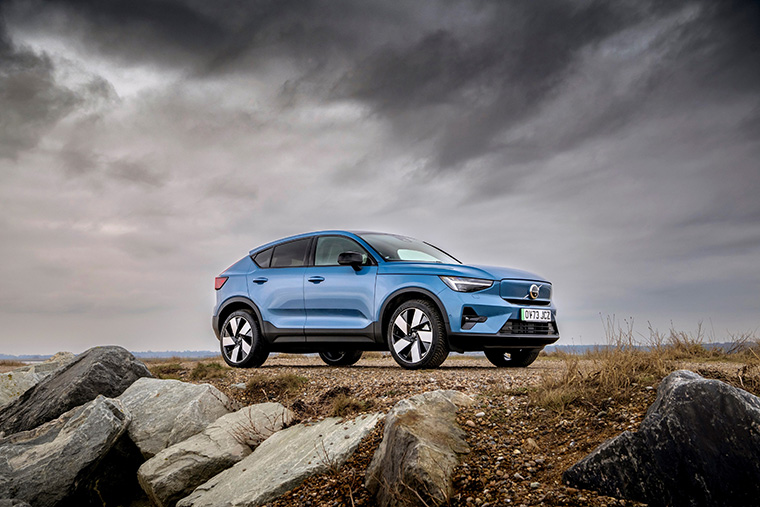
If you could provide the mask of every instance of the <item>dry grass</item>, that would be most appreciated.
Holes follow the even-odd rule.
[[[26,366],[26,363],[22,362],[23,361],[11,360],[0,360],[0,366],[9,367],[17,367]]]
[[[604,410],[612,403],[627,399],[641,385],[654,385],[670,371],[664,357],[659,350],[639,347],[633,337],[633,321],[624,321],[623,327],[613,318],[608,318],[605,327],[607,346],[596,348],[584,354],[584,358],[591,361],[591,368],[581,368],[579,357],[575,355],[564,353],[557,354],[558,358],[565,362],[564,372],[558,376],[543,376],[538,387],[530,392],[531,400],[535,405],[560,413],[572,407],[598,412]]]
[[[735,379],[724,379],[751,392],[760,392],[760,339],[753,333],[730,335],[732,346],[728,348],[710,347],[705,346],[714,340],[713,336],[708,342],[703,326],[699,324],[695,333],[688,333],[671,329],[666,333],[661,333],[649,326],[649,336],[642,345],[634,339],[633,322],[624,320],[622,325],[613,317],[608,317],[604,323],[607,345],[589,350],[580,356],[561,351],[550,352],[546,357],[564,361],[565,367],[561,375],[543,376],[538,388],[530,390],[531,401],[536,405],[560,413],[571,407],[597,411],[605,410],[610,404],[628,399],[634,391],[642,386],[653,386],[669,373],[677,368],[680,361],[699,362],[722,361],[745,363],[738,371]],[[591,367],[581,368],[580,358],[591,362]]]
[[[308,382],[308,378],[289,373],[274,375],[269,375],[259,372],[254,372],[247,382],[245,392],[255,400],[262,400],[262,394],[264,401],[278,399],[288,398],[297,394]]]
[[[373,404],[372,400],[361,400],[353,396],[344,394],[340,394],[334,398],[332,404],[331,416],[341,417],[345,417],[356,413],[365,412],[372,409]]]
[[[170,363],[154,364],[149,365],[149,369],[157,378],[164,379],[180,379],[180,373],[185,369],[180,362],[168,362]]]
[[[193,361],[193,359],[178,357],[180,356],[173,356],[171,357],[150,357],[140,358],[140,361],[148,365],[153,364],[176,363],[181,363],[191,361]]]
[[[217,362],[203,363],[202,362],[197,364],[191,371],[189,376],[191,380],[203,380],[215,378],[223,378],[229,370]]]

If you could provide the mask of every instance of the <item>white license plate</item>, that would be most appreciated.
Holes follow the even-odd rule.
[[[529,322],[551,322],[551,310],[522,309],[521,310],[521,320]]]

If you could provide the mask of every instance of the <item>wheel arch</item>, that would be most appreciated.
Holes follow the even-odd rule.
[[[260,311],[253,301],[244,297],[236,296],[228,299],[221,304],[214,325],[214,330],[218,339],[220,339],[221,333],[221,328],[229,315],[238,310],[248,310],[253,312],[258,324],[260,333],[264,336],[263,320]]]
[[[399,305],[406,301],[414,299],[422,299],[431,302],[438,310],[444,322],[447,333],[446,341],[448,345],[448,335],[451,331],[448,316],[445,307],[441,301],[435,294],[428,290],[420,287],[407,287],[397,290],[388,295],[382,305],[379,314],[380,341],[385,342],[390,318],[395,308]]]

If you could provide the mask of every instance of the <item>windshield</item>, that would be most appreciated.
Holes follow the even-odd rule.
[[[438,248],[417,239],[396,235],[372,233],[360,234],[360,237],[370,245],[387,261],[425,262],[436,263],[460,264],[459,261]]]

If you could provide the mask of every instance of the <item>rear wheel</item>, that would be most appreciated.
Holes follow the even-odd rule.
[[[327,364],[333,366],[347,366],[355,364],[362,356],[362,350],[350,350],[348,351],[325,351],[319,353],[320,358]]]
[[[488,360],[497,367],[526,367],[535,361],[543,348],[536,349],[510,349],[506,350],[500,349],[495,349],[485,350],[484,352]]]
[[[436,368],[442,364],[447,357],[449,352],[446,341],[446,332],[444,323],[437,309],[426,300],[417,299],[402,303],[392,314],[388,327],[388,340],[389,349],[393,357],[400,366],[406,369],[427,369]]]
[[[256,320],[251,312],[247,310],[238,310],[230,315],[225,321],[221,331],[220,345],[222,357],[227,364],[234,367],[259,367],[265,362],[269,353],[260,334]]]

